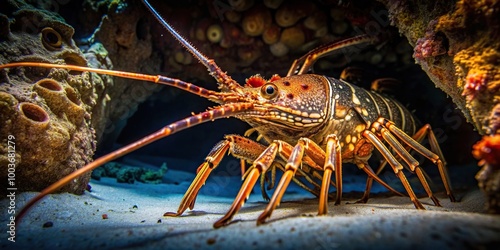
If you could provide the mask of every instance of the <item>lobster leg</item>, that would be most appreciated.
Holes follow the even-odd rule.
[[[373,183],[374,177],[373,177],[369,175],[367,178],[365,190],[362,197],[358,200],[354,202],[354,204],[365,203],[368,201],[371,189]],[[369,165],[368,163],[364,162],[365,163],[360,163],[358,164],[358,168],[362,169],[366,172],[368,173],[369,172],[373,173],[373,171]],[[377,177],[378,177],[375,173],[374,175]]]
[[[400,163],[383,143],[374,133],[369,130],[365,130],[362,134],[365,138],[369,140],[377,149],[388,162],[392,166],[395,173],[402,183],[411,199],[417,209],[425,209],[416,196],[407,179],[404,175],[402,171],[403,167]]]
[[[419,162],[411,156],[407,150],[403,147],[391,133],[389,130],[384,127],[377,122],[373,124],[376,128],[378,133],[380,133],[385,141],[394,149],[401,159],[403,159],[410,168],[411,171],[416,173],[421,183],[426,191],[428,195],[432,200],[436,206],[440,206],[439,200],[434,196],[423,174],[423,172],[419,166]]]
[[[320,156],[320,159],[313,161],[310,157],[306,156],[303,160],[304,165],[302,169],[298,169],[300,176],[294,176],[292,180],[299,186],[305,190],[318,197],[319,193],[320,185],[311,178],[311,174],[307,172],[313,169],[322,170],[318,163],[324,162],[323,156]],[[267,188],[268,190],[273,188],[275,184],[276,173],[276,169],[278,168],[285,171],[283,167],[286,163],[282,159],[287,160],[290,155],[293,148],[290,144],[280,141],[280,156],[282,156],[273,163],[276,165],[272,165],[267,171],[271,171],[271,180]],[[265,184],[266,176],[266,172],[261,173],[261,186],[262,196],[264,200],[269,201],[270,199],[266,191]],[[318,189],[312,189],[308,187],[305,183],[301,181],[298,177],[302,177],[311,184]],[[330,184],[336,188],[336,184],[331,180]],[[244,179],[249,172],[247,170],[243,178]],[[253,160],[257,158],[258,154],[253,158]]]
[[[426,136],[427,136],[431,149],[441,160],[443,167],[439,169],[441,177],[448,195],[451,201],[454,202],[456,201],[453,194],[450,186],[446,168],[445,169],[446,164],[445,159],[430,125],[426,124],[415,133],[412,137],[419,145]],[[374,178],[368,177],[366,185],[365,191],[362,198],[354,203],[366,203],[369,197],[370,192],[373,181]],[[375,173],[378,176],[386,166],[387,162],[386,160],[383,160]],[[425,172],[419,167],[416,173],[420,180],[424,179]],[[439,206],[439,202],[437,199],[435,200],[431,197],[435,205]],[[430,189],[428,186],[426,187],[424,183],[422,183],[428,194]],[[409,146],[405,146],[405,152],[412,148]]]
[[[293,179],[296,184],[297,184],[304,189],[310,192],[317,197],[319,197],[319,191],[321,188],[320,184],[316,183],[311,177],[309,173],[305,172],[303,168],[306,166],[302,165],[302,168],[297,169],[298,174],[302,177],[304,177],[307,181],[313,185],[315,189],[313,190],[308,187],[297,179],[295,178]],[[335,182],[331,181],[330,182],[329,184],[336,188],[337,186]],[[322,178],[323,177],[319,176],[320,178],[318,179],[322,180]]]
[[[425,126],[417,132],[416,136],[416,140],[412,138],[395,126],[395,124],[387,119],[382,118],[378,120],[382,124],[393,134],[410,147],[437,165],[440,175],[445,187],[446,192],[450,199],[450,201],[455,202],[456,200],[453,194],[444,160],[444,158],[440,149],[436,138],[429,125]],[[417,142],[427,135],[429,137],[429,141],[431,148],[435,153],[434,153],[423,146]]]
[[[336,196],[335,205],[339,205],[341,200],[342,194],[342,168],[341,149],[339,141],[336,135],[330,135],[327,137],[326,154],[326,159],[324,167],[324,171],[321,190],[319,200],[319,204],[318,215],[323,215],[327,213],[328,189],[331,176],[332,172],[335,171],[335,176],[337,185],[336,192]],[[318,145],[313,144],[314,147]]]
[[[170,212],[166,212],[163,216],[178,216],[182,214],[187,208],[193,209],[194,205],[195,199],[200,189],[204,184],[212,170],[216,168],[226,153],[230,146],[231,142],[227,140],[223,140],[216,145],[209,154],[206,158],[204,163],[202,163],[198,169],[197,174],[195,178],[189,187],[182,199],[178,209],[176,213]]]
[[[310,157],[316,163],[324,163],[323,172],[323,177],[319,176],[322,181],[321,190],[319,196],[320,200],[319,202],[318,215],[322,215],[327,213],[328,189],[332,172],[335,171],[336,187],[336,200],[335,205],[340,204],[342,193],[342,165],[341,148],[338,139],[334,134],[327,137],[326,149],[326,153],[314,142],[307,138],[301,138],[290,154],[285,154],[281,156],[289,156],[288,161],[285,167],[284,173],[274,192],[269,204],[257,220],[257,224],[262,224],[272,213],[279,204],[286,189],[298,170],[300,172],[300,165],[303,159]],[[364,169],[367,174],[379,182],[393,192],[399,195],[405,196],[392,188],[377,176],[374,173],[369,166]],[[409,184],[404,175],[400,178],[405,178],[409,188]],[[284,142],[283,146],[288,145]],[[386,147],[381,143],[382,146]]]
[[[183,197],[178,208],[177,212],[167,212],[163,215],[174,217],[179,216],[185,212],[188,208],[193,210],[195,201],[199,191],[206,181],[210,174],[219,164],[228,151],[236,157],[248,162],[255,161],[253,165],[247,170],[243,176],[245,180],[242,189],[248,195],[244,196],[238,196],[230,211],[233,211],[233,215],[237,212],[246,198],[250,193],[256,181],[261,174],[266,172],[274,161],[275,157],[269,158],[269,146],[268,148],[250,139],[236,135],[226,135],[225,139],[216,144],[206,158],[204,162],[198,167],[197,174],[190,186]],[[316,164],[310,159],[305,159],[306,164]],[[226,223],[219,222],[216,227]],[[287,155],[288,151],[284,150],[282,153]],[[236,206],[238,200],[242,203]],[[231,215],[226,222],[233,216]]]
[[[285,191],[300,165],[304,156],[304,152],[313,159],[317,159],[326,153],[315,143],[307,138],[301,138],[293,149],[293,150],[285,167],[285,171],[277,186],[275,191],[267,207],[257,220],[257,225],[264,223],[267,218],[270,217],[274,210],[280,203]],[[332,172],[335,171],[336,175],[337,192],[336,201],[340,202],[342,191],[342,179],[341,172],[342,165],[340,147],[337,137],[334,135],[327,136],[327,150],[326,157],[324,157],[324,173],[322,179],[322,184],[320,194],[320,199],[318,213],[319,215],[326,214],[327,212],[328,189]]]
[[[296,171],[298,169],[302,159],[306,145],[306,141],[301,138],[297,144],[294,148],[288,161],[285,167],[285,171],[277,186],[275,191],[268,205],[262,214],[258,217],[257,221],[257,225],[264,223],[267,218],[271,216],[272,211],[278,206],[284,193]]]
[[[271,167],[273,163],[277,161],[276,156],[278,155],[282,158],[293,158],[290,156],[296,154],[296,149],[287,143],[279,140],[275,140],[257,157],[254,162],[245,175],[245,180],[240,190],[226,215],[217,221],[213,226],[217,228],[228,224],[232,218],[239,210],[241,208],[251,192],[256,183],[258,176],[263,174]],[[318,145],[316,148],[322,151],[317,154],[311,153],[311,157],[301,157],[297,160],[297,164],[303,163],[313,168],[320,169],[317,163],[319,159],[324,162],[324,153]],[[292,175],[287,174],[289,168],[287,163],[284,170],[285,175],[289,175],[288,184],[292,180],[302,187],[306,187],[306,190],[314,194],[316,193],[306,186]],[[311,178],[305,178],[312,183],[314,183]],[[278,184],[277,189],[283,186],[282,184]],[[298,166],[294,171],[294,173],[298,170]],[[259,143],[253,142],[253,143],[257,144]],[[304,173],[306,177],[308,175]]]
[[[222,159],[226,154],[228,150],[234,155],[239,158],[247,161],[251,161],[256,158],[255,155],[259,155],[265,148],[264,146],[251,140],[250,139],[235,135],[226,135],[225,139],[216,144],[206,158],[204,163],[199,166],[196,177],[195,178],[186,192],[182,199],[177,212],[168,212],[163,215],[166,216],[179,216],[188,208],[193,209],[196,197],[199,191],[206,181],[211,171],[217,167]],[[249,142],[252,146],[248,146]],[[252,170],[250,168],[247,172]],[[249,175],[246,172],[245,175]]]
[[[267,174],[262,174],[261,177],[261,181],[260,183],[262,195],[263,199],[267,201],[270,199],[266,191],[266,189],[268,190],[273,188],[275,184],[276,171],[276,167],[278,166],[271,166],[271,170],[270,168],[271,174],[271,178],[269,181]],[[267,188],[265,186],[266,182],[269,182]]]
[[[321,187],[311,177],[310,171],[313,171],[313,175],[316,174],[318,179],[321,180],[324,178],[320,175],[314,170],[323,170],[323,167],[319,167],[325,162],[325,155],[323,150],[318,146],[316,150],[312,151],[302,159],[302,163],[304,163],[301,168],[297,169],[298,174],[305,178],[308,182],[315,186],[319,190]],[[280,155],[283,160],[288,160],[293,150],[293,146],[287,143],[281,141]],[[307,187],[306,185],[296,178],[297,176],[295,174],[292,180],[298,185],[311,193],[316,196],[320,196],[318,192]],[[337,188],[336,182],[330,181],[330,183],[333,187]],[[285,164],[278,166],[285,172],[284,168]],[[315,154],[312,152],[319,152]]]
[[[321,186],[312,179],[309,173],[300,168],[297,170],[300,176],[295,176],[292,180],[299,186],[319,198],[319,191]],[[284,171],[283,165],[280,164],[279,166],[272,166],[267,170],[271,172],[271,180],[267,189],[268,190],[274,188],[276,173],[276,168],[279,168]],[[266,175],[262,173],[261,178],[261,186],[262,196],[264,200],[269,201],[270,199],[266,191],[265,182]],[[312,189],[305,184],[304,182],[299,179],[299,177],[303,177],[303,178],[314,186],[314,189]],[[336,184],[332,181],[329,183],[336,188]],[[301,167],[305,168],[305,164]]]
[[[456,202],[451,186],[446,166],[446,162],[436,138],[434,133],[430,125],[426,124],[416,133],[414,137],[415,141],[420,142],[427,136],[432,151],[436,154],[440,160],[440,165],[438,162],[438,168],[439,172],[447,193],[451,202]]]
[[[226,215],[214,223],[214,227],[218,228],[228,224],[231,219],[236,213],[243,205],[248,198],[259,176],[269,168],[273,162],[276,156],[279,146],[278,142],[273,142],[268,148],[264,150],[260,156],[256,159],[251,168],[243,184],[232,205]]]
[[[381,179],[378,176],[368,164],[367,162],[359,162],[361,163],[357,163],[358,168],[362,170],[368,175],[367,182],[365,190],[365,192],[360,200],[359,200],[354,203],[365,203],[368,199],[371,187],[373,180],[375,180],[383,186],[392,192],[400,196],[405,196],[405,195],[397,191],[391,187]]]

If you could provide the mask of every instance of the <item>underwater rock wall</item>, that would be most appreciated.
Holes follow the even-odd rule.
[[[500,75],[498,68],[500,55],[499,30],[500,1],[474,1],[468,0],[431,2],[433,1],[417,1],[413,2],[401,1],[382,1],[388,8],[392,25],[398,27],[401,33],[407,37],[410,43],[414,48],[414,57],[417,63],[421,65],[438,87],[447,93],[481,134],[497,133],[488,128],[491,112],[495,104],[500,101],[498,91],[500,84]]]
[[[107,57],[112,61],[114,70],[127,71],[148,74],[158,74],[161,64],[157,54],[153,53],[153,43],[149,23],[155,21],[146,10],[140,1],[84,0],[78,6],[81,10],[78,17],[78,23],[81,35],[87,33],[91,36],[84,42],[91,44],[98,42],[105,48]],[[136,111],[138,104],[144,101],[154,92],[159,90],[161,86],[146,82],[135,81],[116,77],[112,88],[107,91],[109,102],[109,113],[92,119],[106,119],[98,123],[105,123],[106,127],[101,130],[97,130],[98,141],[109,144],[102,147],[110,147],[120,133],[128,118]]]
[[[36,68],[13,68],[0,73],[0,87],[0,137],[2,141],[0,148],[0,166],[7,166],[7,137],[15,137],[16,170],[15,187],[20,191],[40,190],[91,161],[96,145],[94,131],[90,117],[96,107],[97,102],[105,104],[102,93],[108,82],[103,82],[101,78],[87,73],[80,74],[63,70],[52,70]],[[0,64],[15,61],[26,61],[60,63],[87,66],[87,60],[72,39],[74,32],[73,28],[65,23],[63,19],[54,13],[34,8],[19,0],[10,0],[2,4],[0,19]],[[64,192],[82,193],[86,188],[91,174],[87,174],[75,180],[63,188]],[[1,173],[2,179],[7,180],[7,171],[3,169]]]
[[[293,61],[312,49],[322,44],[365,33],[367,26],[373,28],[372,34],[392,38],[382,47],[359,46],[341,51],[328,59],[320,60],[315,67],[316,72],[339,73],[348,64],[354,62],[380,69],[386,67],[402,68],[413,64],[411,47],[397,34],[397,30],[389,25],[385,16],[377,16],[384,6],[374,1],[355,1],[340,5],[335,1],[255,1],[251,0],[235,1],[151,1],[151,3],[177,31],[207,56],[216,61],[218,65],[234,78],[245,77],[258,73],[269,78],[274,74],[286,75]],[[104,42],[111,55],[112,45],[124,48],[129,46],[122,42],[133,29],[137,30],[138,42],[150,39],[146,34],[150,32],[153,43],[153,58],[160,66],[160,71],[167,72],[168,76],[182,79],[186,81],[193,80],[213,82],[213,78],[207,74],[207,70],[192,57],[158,22],[151,14],[143,9],[141,2],[136,0],[122,1],[95,1],[87,0],[83,6],[92,6],[97,12],[103,13],[103,2],[112,2],[107,12],[110,19],[116,18],[118,32],[114,31],[100,33],[100,40],[107,36],[115,43],[108,45]],[[120,11],[129,14],[124,17],[129,24],[125,26],[118,16]],[[121,60],[112,60],[116,64]]]
[[[10,135],[15,138],[16,148],[16,186],[19,191],[39,191],[61,178],[92,161],[95,150],[102,137],[114,137],[119,133],[120,127],[116,122],[125,120],[134,112],[137,105],[160,87],[150,83],[140,83],[93,74],[53,69],[30,68],[26,67],[9,69],[2,72],[0,89],[1,121],[0,136],[3,140],[0,146],[0,164],[7,167],[8,159],[7,139]],[[90,0],[84,4],[88,12],[83,12],[81,23],[92,24],[97,20],[103,20],[91,28],[92,37],[86,41],[78,40],[84,53],[77,46],[73,37],[75,31],[60,15],[43,9],[60,10],[59,6],[45,6],[43,2],[33,1],[34,6],[19,0],[10,0],[2,4],[0,15],[0,63],[20,61],[43,62],[112,69],[114,61],[119,69],[144,72],[157,71],[159,63],[151,58],[151,36],[147,30],[142,33],[143,37],[137,35],[136,25],[144,13],[135,11],[131,7],[122,12],[117,1],[103,1],[94,5]],[[59,191],[65,192],[81,193],[86,189],[91,173],[77,179]],[[7,169],[1,172],[7,180]]]
[[[488,208],[490,212],[500,213],[500,167],[498,163],[500,159],[499,121],[500,89],[500,28],[500,1],[492,0],[474,1],[476,0],[416,1],[378,0],[386,5],[392,25],[398,27],[401,33],[407,37],[410,43],[414,48],[414,57],[417,63],[421,65],[435,84],[449,95],[469,120],[481,134],[486,134],[481,142],[474,146],[474,153],[483,168],[477,177],[480,186],[489,197]]]

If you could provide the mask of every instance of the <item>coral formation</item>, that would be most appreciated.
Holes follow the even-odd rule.
[[[244,17],[242,21],[242,28],[245,33],[250,36],[258,36],[262,35],[267,28],[272,24],[272,17],[270,11],[266,7],[259,5],[253,6],[253,8],[246,12]]]
[[[147,23],[147,19],[150,15],[139,1],[122,1],[108,0],[102,1],[84,0],[82,4],[82,11],[79,17],[79,23],[84,26],[80,30],[89,32],[90,38],[88,42],[98,41],[106,51],[106,55],[112,63],[114,69],[155,74],[159,73],[159,60],[152,52],[153,45],[151,31]],[[106,94],[109,102],[107,112],[101,116],[95,118],[95,123],[106,124],[104,128],[96,128],[97,140],[113,142],[119,134],[126,121],[136,110],[138,104],[142,102],[161,87],[150,83],[133,81],[115,77],[113,87],[107,90]],[[152,18],[150,22],[158,22]]]
[[[476,176],[480,188],[484,191],[488,198],[488,201],[486,205],[488,212],[493,213],[499,213],[500,209],[500,134],[496,134],[491,136],[484,136],[482,140],[475,144],[473,148],[473,154],[479,161],[479,165],[483,167]]]
[[[486,205],[488,211],[492,213],[500,213],[500,134],[497,132],[500,127],[500,104],[496,104],[490,115],[487,133],[482,139],[473,146],[472,154],[479,162],[477,164],[483,168],[477,173],[476,178],[478,181],[479,187],[484,191],[488,198],[488,201]]]
[[[0,166],[7,166],[7,139],[10,135],[15,143],[15,187],[20,191],[40,190],[91,161],[96,145],[94,129],[89,118],[97,102],[106,103],[98,91],[105,88],[105,83],[99,77],[60,70],[51,70],[27,68],[17,68],[2,72],[0,79],[0,102],[2,107],[0,113],[0,137],[2,141],[0,148]],[[2,4],[1,16],[12,19],[1,23],[3,32],[0,41],[0,64],[12,61],[31,61],[73,64],[83,66],[88,65],[85,57],[76,46],[72,38],[74,30],[55,14],[32,7],[19,0],[12,0]],[[90,174],[74,180],[62,190],[81,194],[86,189]],[[7,181],[7,171],[2,171],[1,177]]]
[[[98,180],[102,177],[107,177],[116,178],[118,183],[133,183],[137,181],[144,183],[157,184],[161,183],[163,176],[168,170],[167,165],[164,163],[158,170],[154,170],[146,168],[128,166],[114,162],[110,162],[92,172],[92,178]]]
[[[432,2],[426,1],[418,1],[414,2],[402,1],[380,0],[387,6],[391,23],[399,28],[400,32],[405,35],[414,47],[414,57],[438,87],[447,93],[470,121],[481,134],[487,134],[474,150],[475,156],[479,158],[483,169],[478,176],[482,188],[488,193],[498,189],[496,183],[500,182],[500,176],[494,171],[489,171],[493,168],[491,161],[484,158],[500,157],[498,154],[482,154],[480,148],[484,147],[490,150],[484,143],[496,142],[497,126],[498,114],[495,110],[500,101],[499,89],[500,83],[500,73],[499,69],[500,55],[499,31],[500,21],[500,1],[479,1],[465,0]],[[500,213],[499,205],[491,205],[489,210]],[[492,199],[489,204],[498,203]]]
[[[111,77],[63,70],[30,68],[8,69],[1,77],[0,94],[2,124],[0,131],[1,139],[5,141],[8,135],[13,135],[16,139],[16,173],[17,187],[19,191],[41,190],[57,180],[90,162],[98,144],[102,137],[116,137],[121,130],[116,121],[125,120],[134,112],[137,105],[148,97],[158,86],[146,83],[132,83],[118,78],[114,83]],[[87,11],[82,18],[93,18],[97,12],[104,11],[110,12],[96,14],[104,16],[101,23],[90,28],[86,27],[80,29],[90,31],[91,38],[82,45],[85,52],[81,52],[73,39],[74,29],[58,15],[25,3],[21,0],[12,0],[2,5],[1,22],[0,63],[19,61],[27,61],[59,63],[110,69],[114,66],[124,70],[136,70],[139,64],[143,66],[142,72],[157,71],[158,63],[154,60],[150,60],[152,48],[151,36],[148,30],[136,30],[141,24],[141,18],[144,13],[133,11],[118,1],[86,2]],[[86,174],[60,190],[76,193],[83,193],[91,176]],[[7,166],[7,142],[0,145],[0,164]],[[90,25],[94,22],[83,19],[81,22]],[[183,59],[183,63],[189,63],[189,55]],[[2,176],[8,175],[4,170]]]
[[[444,1],[437,3],[419,1],[414,3],[401,1],[382,1],[388,8],[392,24],[397,26],[415,48],[414,55],[415,59],[429,75],[436,85],[450,95],[466,116],[481,133],[485,133],[487,121],[490,112],[495,104],[499,102],[498,90],[500,75],[498,71],[498,58],[500,58],[500,45],[497,40],[500,34],[497,28],[500,24],[498,18],[500,7],[500,1],[479,1],[461,0],[459,1]]]
[[[370,16],[371,11],[378,11],[383,7],[375,2],[340,6],[334,2],[312,1],[266,1],[262,3],[247,0],[231,2],[227,5],[217,2],[212,3],[202,2],[181,4],[173,1],[155,2],[154,7],[183,35],[206,55],[213,59],[231,75],[242,74],[251,75],[257,73],[269,76],[278,73],[282,75],[286,73],[291,62],[313,48],[322,44],[365,33],[365,26],[371,22],[379,23],[375,17]],[[213,81],[202,66],[196,63],[182,64],[175,59],[177,50],[183,50],[178,43],[167,36],[160,37],[165,33],[160,25],[153,20],[150,23],[156,50],[162,54],[165,62],[162,69],[170,76],[188,80],[192,78]],[[396,54],[391,52],[390,44],[402,42],[401,37],[388,35],[393,39],[388,45],[369,49],[378,60],[365,60],[360,50],[344,55],[322,60],[332,62],[324,64],[324,71],[331,75],[349,62],[368,63],[378,68],[390,65],[401,67],[415,63],[411,60],[411,50]],[[381,33],[396,34],[395,29],[387,25]],[[382,60],[388,54],[392,55],[392,60]]]

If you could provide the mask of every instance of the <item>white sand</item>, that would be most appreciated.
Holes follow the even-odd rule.
[[[7,242],[7,233],[3,230],[0,247],[8,249],[23,249],[35,246],[39,249],[112,249],[116,248],[141,249],[196,249],[200,248],[219,249],[261,249],[265,247],[272,249],[286,249],[377,248],[392,249],[431,247],[446,249],[491,248],[500,246],[500,216],[482,214],[484,198],[480,191],[474,190],[456,194],[463,200],[453,204],[443,195],[437,195],[444,207],[435,207],[428,198],[421,199],[427,211],[417,211],[407,197],[372,198],[367,204],[354,204],[335,206],[331,201],[328,216],[317,216],[317,199],[292,187],[285,196],[285,200],[272,215],[267,224],[256,226],[255,220],[266,206],[257,187],[243,208],[234,218],[236,222],[220,229],[212,229],[213,223],[227,211],[237,191],[233,182],[239,183],[238,178],[224,178],[207,183],[202,190],[193,211],[187,211],[181,218],[162,217],[163,213],[176,211],[182,195],[189,185],[189,181],[184,181],[177,185],[171,184],[150,185],[141,183],[129,184],[119,184],[113,179],[104,178],[100,181],[92,181],[92,192],[79,196],[68,194],[50,195],[35,207],[16,228],[16,243]],[[36,193],[25,193],[17,195],[17,205],[21,205]],[[0,205],[0,211],[7,211],[7,200],[3,199]],[[43,228],[43,223],[53,222],[53,227]],[[6,225],[8,219],[3,216],[1,223]],[[103,219],[102,214],[107,214],[108,219]]]

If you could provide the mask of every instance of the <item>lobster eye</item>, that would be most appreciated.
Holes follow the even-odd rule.
[[[261,87],[261,93],[264,98],[269,99],[274,98],[278,93],[278,91],[277,86],[272,83],[267,83]]]

